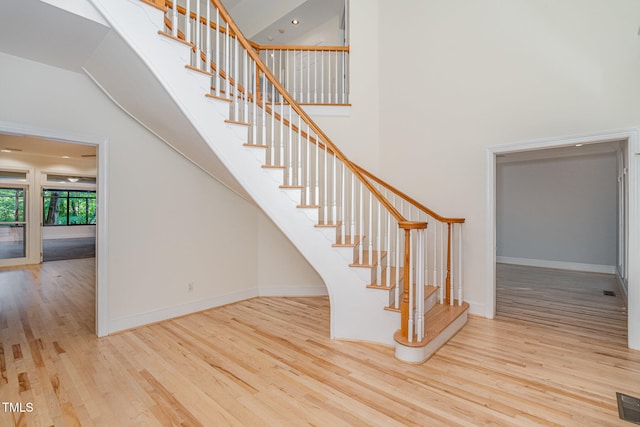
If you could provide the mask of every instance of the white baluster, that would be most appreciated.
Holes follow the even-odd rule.
[[[276,107],[272,102],[270,122],[271,120],[270,133],[270,138],[268,144],[270,148],[269,150],[268,163],[270,165],[275,165],[276,153],[276,138],[275,134],[276,130],[276,117],[275,119]],[[271,84],[271,100],[275,99],[275,86]]]
[[[225,54],[224,66],[226,71],[225,84],[225,94],[228,99],[232,99],[231,95],[230,84],[230,75],[231,69],[230,65],[231,59],[231,41],[230,30],[227,24],[225,34],[224,32],[225,43],[224,56]]]
[[[277,165],[281,166],[285,166],[285,162],[284,131],[284,120],[285,116],[284,109],[284,103],[280,103],[280,118],[279,123],[280,131],[278,136],[279,144],[279,154],[278,161]]]
[[[186,8],[185,19],[185,41],[188,43],[192,42],[191,41],[191,29],[190,8],[190,4],[191,0],[186,0],[186,5],[185,10]]]
[[[391,216],[389,212],[385,208],[384,213],[386,218],[387,234],[386,232],[387,257],[388,261],[386,271],[386,284],[388,288],[391,284],[391,267],[393,266],[393,262],[392,255],[393,257],[392,246],[392,241],[391,226],[392,228],[391,220]],[[399,287],[396,284],[396,293]]]
[[[307,102],[311,102],[311,53],[312,52],[309,51],[305,52],[307,57],[307,85],[306,83],[307,91]]]
[[[212,50],[211,41],[212,43],[211,26],[211,2],[207,0],[206,17],[207,15],[206,22],[206,59],[205,70],[210,73],[211,73]]]
[[[307,123],[307,138],[308,140],[306,146],[307,146],[306,161],[306,169],[307,181],[305,192],[306,190],[305,199],[305,204],[310,206],[312,195],[311,193],[312,189],[312,162],[311,158],[313,150],[310,134],[310,128]]]
[[[441,304],[444,304],[444,300],[446,291],[445,287],[446,283],[444,279],[444,246],[444,236],[443,231],[444,223],[440,222],[438,227],[440,236],[439,243],[439,267],[440,273],[439,277],[440,289],[440,300]]]
[[[449,265],[449,294],[451,297],[449,301],[449,305],[453,305],[454,301],[456,298],[455,290],[453,286],[455,282],[454,278],[455,264],[453,257],[453,227],[449,228],[449,224],[447,224],[447,230],[451,230],[451,232],[447,232],[447,240],[451,239],[451,244],[447,244],[447,256],[451,261],[451,265]]]
[[[374,245],[373,222],[373,195],[371,191],[368,191],[369,195],[368,206],[368,245],[369,257],[368,264],[373,266],[373,249]]]
[[[221,87],[220,72],[221,66],[220,55],[220,51],[222,48],[220,41],[220,33],[221,31],[219,19],[220,19],[219,9],[216,8],[216,30],[215,49],[216,53],[215,66],[215,82],[214,80],[215,88],[215,95],[220,97]]]
[[[258,76],[257,72],[258,70],[257,63],[251,59],[249,59],[250,69],[251,67],[250,78],[250,85],[252,89],[253,98],[252,105],[252,115],[253,117],[251,121],[252,125],[252,143],[257,146],[258,143],[258,133],[257,133],[259,124],[258,115],[258,101],[259,103],[258,94]]]
[[[458,266],[459,270],[458,275],[458,305],[462,305],[463,299],[463,258],[462,233],[463,227],[462,229],[462,224],[458,224],[458,249],[459,253],[458,258]]]
[[[286,158],[285,181],[284,179],[285,185],[292,185],[293,163],[293,131],[292,127],[293,123],[292,118],[293,109],[289,105],[288,114],[288,126],[287,149]],[[282,119],[284,122],[284,117]]]
[[[346,194],[347,186],[346,167],[344,162],[341,162],[341,213],[341,221],[340,228],[341,226],[341,231],[340,235],[343,243],[345,243],[346,237],[347,236],[346,231],[347,221],[348,221],[347,217]]]
[[[400,308],[400,290],[401,286],[400,279],[401,277],[400,272],[402,265],[404,257],[401,257],[401,235],[404,233],[400,233],[399,228],[394,225],[394,232],[396,237],[395,252],[396,261],[395,265],[396,265],[395,273],[396,279],[395,304],[395,308]]]
[[[178,37],[178,16],[177,5],[177,1],[173,0],[172,11],[172,34],[174,37]]]
[[[331,217],[330,220],[334,223],[338,223],[338,217],[337,194],[337,157],[335,151],[333,151],[332,156],[332,198],[331,196],[332,203],[332,207],[330,213]]]
[[[381,259],[382,255],[382,247],[384,243],[382,225],[382,204],[376,199],[377,211],[377,250],[380,261]],[[376,274],[376,281],[378,286],[382,285],[382,263],[378,262]],[[387,257],[390,255],[387,251]],[[387,265],[388,263],[388,257],[387,259]]]
[[[195,54],[196,58],[195,65],[198,69],[201,69],[201,34],[200,15],[201,17],[200,10],[200,5],[201,5],[200,1],[196,1],[196,19],[194,24],[195,32],[195,46],[196,44]]]
[[[358,215],[357,213],[356,219],[359,223],[359,227],[358,227],[361,244],[359,246],[359,262],[361,265],[364,261],[364,209],[364,189],[361,182],[358,179],[357,183],[359,198]]]
[[[324,145],[323,154],[323,187],[322,192],[323,198],[321,202],[323,204],[323,208],[321,210],[325,225],[328,221],[328,207],[329,209],[328,192],[329,187],[328,184],[328,149],[326,145]],[[320,144],[320,141],[317,142]]]
[[[355,242],[356,230],[356,194],[355,175],[350,171],[351,179],[351,184],[350,193],[351,197],[350,210],[350,218],[351,230],[350,234],[353,242],[354,240]],[[361,246],[361,243],[358,244]]]
[[[298,156],[297,166],[296,170],[298,171],[297,174],[296,185],[302,185],[303,176],[302,178],[303,166],[303,154],[302,154],[304,143],[303,144],[302,123],[302,119],[300,115],[297,116],[298,120],[298,152],[297,150]]]
[[[239,99],[240,91],[239,93],[240,77],[239,69],[240,65],[239,44],[237,36],[233,38],[234,46],[234,61],[233,72],[227,74],[227,80],[231,80],[233,77],[235,81],[235,86],[233,89],[233,99],[232,97],[234,108],[234,120],[239,121],[239,116],[240,112],[239,107]]]
[[[325,56],[324,51],[321,55],[321,103],[325,103],[325,87],[324,83],[325,79],[324,74],[324,60]]]
[[[314,51],[314,75],[313,96],[314,101],[312,102],[317,103],[318,96],[317,98],[318,92],[318,65],[317,56],[318,50]]]
[[[338,77],[339,79],[338,70],[338,56],[339,52],[337,50],[336,52],[336,71],[335,69],[336,75],[336,97],[335,95],[336,105],[338,102]]]
[[[433,239],[433,262],[432,266],[433,274],[433,285],[438,287],[438,225],[439,223],[434,220],[433,233],[432,231]],[[440,293],[442,293],[442,287],[439,288]]]
[[[248,52],[244,49],[242,49],[243,53],[242,55],[243,59],[242,66],[242,77],[244,93],[240,92],[238,87],[238,91],[241,95],[243,100],[243,121],[247,123],[251,123],[251,120],[249,118],[249,83],[248,60]],[[239,85],[238,81],[236,84]]]

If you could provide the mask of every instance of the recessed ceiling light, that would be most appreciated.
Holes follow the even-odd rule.
[[[577,147],[581,147],[585,144],[581,143],[579,143],[574,145]]]
[[[79,181],[79,178],[75,177],[68,177],[67,180],[72,183],[75,183]]]
[[[9,149],[0,149],[0,152],[6,153],[10,153],[13,151]]]
[[[60,157],[64,158],[62,159],[69,159],[70,157],[71,156],[64,155]]]
[[[297,25],[301,22],[297,19],[294,19],[290,22],[294,25]]]

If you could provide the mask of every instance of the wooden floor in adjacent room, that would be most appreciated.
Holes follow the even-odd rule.
[[[534,425],[581,426],[633,425],[618,418],[615,391],[640,397],[640,352],[626,349],[625,318],[618,297],[597,297],[576,308],[571,301],[584,299],[581,292],[566,292],[567,287],[589,283],[589,288],[600,289],[586,276],[541,291],[546,275],[539,272],[499,268],[499,317],[494,320],[471,318],[467,326],[424,365],[408,365],[394,359],[391,347],[329,340],[329,306],[327,298],[263,298],[246,301],[99,339],[94,336],[94,259],[50,262],[30,268],[0,270],[0,401],[20,405],[26,412],[16,412],[4,404],[0,409],[0,426],[93,426],[220,426],[231,425],[254,426],[366,426],[448,426],[463,425],[530,426]],[[523,278],[540,274],[533,282]]]

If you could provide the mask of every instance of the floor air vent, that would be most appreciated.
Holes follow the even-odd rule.
[[[640,399],[620,393],[616,393],[618,405],[619,415],[621,419],[638,424],[640,424]]]
[[[613,291],[604,290],[603,293],[606,296],[616,296],[616,293]]]

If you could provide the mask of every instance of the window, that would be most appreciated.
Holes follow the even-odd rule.
[[[26,190],[23,188],[12,188],[0,187],[0,259],[22,258],[26,256],[26,230],[25,207],[25,198]]]
[[[25,190],[20,188],[0,188],[0,222],[4,223],[25,222]]]
[[[80,225],[95,224],[96,208],[96,191],[46,189],[43,192],[43,223],[45,226],[68,225]]]

